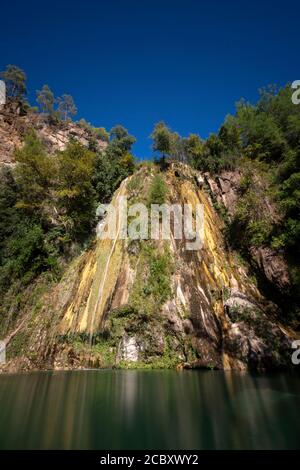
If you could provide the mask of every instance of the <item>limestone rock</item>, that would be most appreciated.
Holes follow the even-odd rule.
[[[24,345],[24,350],[37,355],[37,362],[25,367],[33,367],[76,368],[88,364],[93,367],[122,366],[124,362],[131,366],[143,364],[148,367],[192,367],[244,369],[272,369],[290,365],[291,333],[283,329],[268,307],[268,301],[258,289],[248,272],[226,245],[223,234],[223,222],[211,203],[206,187],[199,187],[195,178],[196,172],[187,165],[170,165],[163,175],[168,186],[168,196],[172,202],[190,203],[194,207],[199,203],[203,205],[205,214],[204,243],[200,250],[192,251],[185,249],[184,240],[179,239],[159,240],[132,242],[121,239],[98,239],[72,263],[60,282],[43,298],[43,309],[38,314],[29,306],[27,326],[30,330],[27,335],[29,343]],[[217,182],[206,175],[206,183],[221,196],[230,192],[228,175]],[[114,195],[112,202],[118,217],[119,199],[130,192],[129,178],[124,180]],[[156,269],[160,256],[165,253],[169,256],[170,268],[164,269],[165,259],[159,270],[166,269],[161,280]],[[142,179],[144,188],[152,178],[146,166],[140,169],[138,177]],[[151,267],[160,282],[150,281]],[[75,352],[78,342],[83,352]]]
[[[290,283],[290,279],[288,267],[284,259],[274,252],[271,248],[265,247],[251,247],[251,253],[257,264],[259,268],[263,271],[265,276],[270,283],[274,285],[282,292],[289,287]]]
[[[137,362],[139,358],[139,346],[137,340],[134,336],[128,336],[127,334],[123,336],[123,337],[119,344],[117,358],[117,362],[121,361],[121,360],[129,362]]]
[[[28,113],[23,114],[11,104],[3,106],[0,110],[0,164],[14,164],[14,153],[16,149],[21,147],[23,143],[24,137],[30,129],[34,129],[38,136],[45,144],[49,152],[53,154],[57,151],[64,150],[71,138],[88,147],[91,136],[86,128],[82,128],[77,122],[62,122],[55,126],[49,124],[46,117],[42,114]],[[99,150],[104,150],[108,144],[100,139],[95,139]]]

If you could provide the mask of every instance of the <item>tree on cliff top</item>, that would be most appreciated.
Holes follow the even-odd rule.
[[[177,132],[174,132],[162,121],[156,124],[152,133],[150,137],[151,137],[153,141],[152,148],[155,152],[159,152],[161,155],[163,163],[167,157],[173,158],[179,161],[185,161],[185,155],[183,141],[180,136]]]
[[[165,123],[161,121],[156,124],[152,133],[151,138],[153,139],[153,143],[152,147],[154,151],[157,151],[161,153],[163,158],[171,155],[172,151],[172,136],[173,134],[169,128],[167,127]]]
[[[121,158],[126,154],[130,152],[133,145],[136,141],[135,137],[129,134],[127,129],[120,125],[117,125],[112,128],[110,132],[110,140],[109,145],[107,149],[107,153],[114,158]]]
[[[6,70],[0,73],[0,76],[4,81],[6,85],[6,89],[7,97],[16,100],[23,100],[27,92],[26,83],[26,75],[24,71],[18,67],[14,65],[7,65]]]
[[[77,113],[77,108],[75,104],[72,96],[67,94],[63,94],[62,96],[58,98],[58,110],[64,120],[68,120],[71,116],[75,116]]]
[[[39,104],[42,111],[42,112],[46,113],[50,115],[53,113],[54,109],[55,99],[54,95],[52,91],[46,83],[42,88],[41,90],[37,90],[37,101]]]

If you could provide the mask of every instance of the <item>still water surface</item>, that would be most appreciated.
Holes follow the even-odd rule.
[[[247,374],[206,371],[105,371],[42,372],[0,376],[0,449],[200,449],[271,449],[300,448],[300,377],[285,374],[266,376],[252,376]]]

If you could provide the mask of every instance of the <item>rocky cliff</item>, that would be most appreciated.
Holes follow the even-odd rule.
[[[251,260],[253,267],[257,269],[271,288],[275,289],[283,295],[290,286],[290,280],[288,264],[284,258],[274,250],[268,247],[262,246],[254,246],[250,248]],[[219,175],[213,178],[208,172],[203,175],[213,201],[220,207],[225,207],[229,221],[233,220],[236,213],[236,209],[239,198],[239,190],[243,174],[241,170],[224,171]],[[262,195],[260,201],[260,207],[257,207],[257,211],[261,211],[270,221],[277,221],[278,217],[276,209],[272,204],[261,187],[264,183],[257,177],[254,182],[256,191],[261,191]]]
[[[64,150],[71,138],[86,146],[90,143],[92,136],[88,129],[83,127],[78,123],[70,121],[61,121],[55,125],[50,125],[47,116],[33,112],[22,113],[15,102],[7,105],[0,107],[0,164],[14,164],[14,153],[22,144],[24,137],[32,128],[44,144],[46,148],[50,153],[54,153],[59,150]],[[107,143],[95,137],[96,144],[99,149],[104,149],[107,145]]]
[[[155,165],[142,165],[134,175],[124,180],[111,201],[116,209],[118,228],[120,215],[118,209],[121,196],[127,196],[129,204],[138,202],[148,203],[154,179],[159,174],[167,189],[166,202],[182,204],[189,203],[194,209],[198,203],[204,205],[204,244],[200,250],[192,251],[186,250],[184,240],[179,240],[172,236],[170,240],[95,239],[91,246],[72,262],[60,282],[39,296],[38,305],[29,302],[17,320],[7,328],[5,339],[10,359],[5,370],[45,368],[112,367],[197,367],[227,369],[271,369],[290,365],[292,332],[278,321],[278,307],[262,291],[256,280],[251,267],[226,245],[223,233],[224,223],[215,207],[215,200],[225,205],[229,212],[234,210],[238,173],[227,174],[216,178],[195,171],[183,164],[173,163],[162,171]],[[257,253],[257,264],[272,283],[286,283],[284,275],[278,277],[277,266],[286,269],[283,260],[268,262],[268,256],[275,260],[273,253]]]

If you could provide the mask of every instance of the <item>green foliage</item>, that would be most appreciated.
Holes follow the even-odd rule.
[[[97,202],[107,202],[110,200],[114,192],[123,180],[133,172],[134,168],[134,161],[131,154],[126,154],[119,158],[116,156],[113,160],[110,153],[110,156],[105,153],[100,153],[96,155],[95,167],[93,177],[93,185],[95,189]]]
[[[50,179],[54,177],[51,168],[45,160],[47,158],[39,142],[32,133],[26,140],[25,147],[17,152],[17,158],[18,164],[14,172],[7,168],[2,168],[0,175],[0,249],[0,292],[4,291],[18,280],[22,280],[22,287],[42,272],[50,269],[58,275],[58,252],[56,244],[51,241],[54,229],[46,224],[47,217],[43,217],[43,211],[49,202],[49,195]]]
[[[15,206],[18,198],[18,189],[11,169],[5,165],[0,168],[0,264],[4,263],[3,262],[4,251],[7,240],[12,234],[15,228],[18,224],[20,219],[20,215],[18,211]]]
[[[164,246],[164,250],[161,252],[151,243],[144,242],[141,249],[138,267],[139,270],[137,276],[132,295],[130,300],[130,304],[137,312],[149,315],[159,311],[162,305],[167,301],[171,294],[171,275],[173,271],[173,265],[172,258],[167,245]]]
[[[18,164],[15,172],[16,180],[20,190],[21,197],[17,203],[18,207],[25,207],[34,210],[41,207],[46,199],[50,198],[50,193],[49,192],[55,178],[56,171],[56,167],[54,159],[48,156],[42,144],[33,131],[25,137],[25,143],[23,147],[15,152],[15,159]]]
[[[25,209],[36,216],[39,212],[41,220],[48,228],[52,228],[61,237],[64,231],[67,240],[77,239],[82,241],[91,231],[95,220],[94,214],[96,202],[96,197],[93,183],[96,155],[77,142],[71,142],[64,151],[58,153],[56,157],[47,155],[41,143],[35,134],[31,133],[26,137],[24,146],[16,152],[16,159],[18,163],[15,173],[19,191],[19,198],[15,206]]]
[[[77,114],[77,108],[75,104],[72,96],[67,94],[63,94],[62,96],[57,99],[58,105],[58,111],[62,117],[63,120],[66,120]]]
[[[140,192],[140,191],[143,186],[143,182],[144,182],[143,178],[141,174],[135,174],[129,181],[127,185],[128,192],[131,194],[136,192]]]
[[[240,194],[233,220],[227,227],[227,237],[234,246],[242,249],[245,255],[249,255],[252,246],[268,246],[275,250],[288,261],[291,273],[296,272],[300,262],[300,139],[300,107],[293,104],[291,98],[293,89],[288,85],[278,91],[274,85],[260,90],[260,99],[255,106],[242,100],[238,103],[235,116],[229,116],[212,142],[208,139],[205,144],[216,157],[217,166],[209,164],[209,169],[213,174],[228,166],[223,164],[231,155],[233,167],[238,167],[243,173],[239,188]],[[300,294],[295,281],[286,296],[286,317],[299,318],[299,310],[295,307],[299,304]],[[224,133],[224,126],[228,129]]]
[[[238,200],[234,216],[228,227],[227,237],[230,244],[246,250],[251,247],[267,245],[270,241],[273,228],[269,215],[264,212],[264,202],[267,196],[264,188],[260,186],[255,185],[252,175],[248,168],[245,173],[240,182],[240,196]]]
[[[69,142],[65,150],[55,155],[51,155],[32,129],[25,137],[23,146],[15,152],[16,167],[0,166],[0,323],[1,331],[7,331],[18,319],[18,313],[32,307],[28,304],[35,288],[46,275],[52,280],[58,280],[67,263],[91,238],[96,220],[96,207],[99,202],[108,202],[114,191],[125,177],[134,171],[135,165],[131,149],[136,139],[120,125],[112,129],[111,135],[102,127],[96,128],[81,120],[81,125],[86,128],[90,137],[89,149],[74,141]],[[78,112],[71,95],[64,95],[57,100],[48,85],[44,85],[37,93],[37,100],[42,111],[47,115],[48,123],[55,125],[61,124],[61,119],[67,120]],[[14,66],[9,66],[0,76],[6,81],[7,95],[26,114],[37,112],[23,100],[26,93],[26,76],[22,70]],[[12,351],[15,343],[18,352],[22,347],[23,339],[21,333],[12,341]],[[111,354],[101,338],[94,347],[105,350],[108,358]],[[97,140],[108,142],[107,149],[100,151]]]
[[[159,175],[155,175],[151,184],[149,192],[148,203],[149,205],[154,204],[161,204],[165,203],[168,192],[167,186],[162,176],[158,174]]]
[[[170,277],[172,267],[170,259],[170,255],[167,250],[162,254],[156,252],[154,247],[150,245],[145,245],[145,254],[149,261],[149,267],[148,288],[146,293],[154,296],[158,303],[158,305],[162,305],[171,295]]]
[[[42,111],[43,112],[52,115],[54,111],[55,98],[53,93],[49,87],[48,85],[44,85],[41,90],[37,90],[37,101]]]
[[[185,139],[184,140],[184,147],[187,159],[187,162],[191,165],[196,168],[201,168],[203,164],[203,158],[205,157],[204,148],[204,144],[200,137],[196,134],[191,134]]]
[[[15,156],[17,165],[13,172],[7,168],[3,168],[0,174],[0,233],[1,237],[0,270],[0,290],[4,289],[8,280],[12,283],[21,278],[23,286],[42,272],[50,269],[55,275],[60,273],[59,260],[67,251],[68,245],[73,242],[83,242],[92,234],[91,230],[95,222],[95,208],[96,200],[92,180],[95,163],[95,155],[84,147],[77,143],[70,143],[66,150],[55,157],[47,154],[42,144],[32,131],[25,139],[25,144],[21,149],[17,150]]]
[[[244,322],[253,326],[261,326],[261,323],[263,323],[262,312],[259,310],[255,308],[242,306],[236,306],[231,306],[228,310],[228,315],[233,323],[240,322]]]
[[[108,202],[114,192],[123,180],[128,176],[133,173],[135,166],[134,159],[131,153],[131,148],[135,141],[135,138],[129,134],[127,130],[121,126],[117,126],[111,129],[110,134],[111,139],[106,149],[102,153],[98,153],[96,158],[94,174],[93,175],[93,183],[96,193],[97,202]]]
[[[225,123],[221,127],[219,131],[219,138],[226,152],[238,152],[241,150],[242,144],[241,132],[240,128],[232,117],[228,115],[225,120]]]
[[[70,142],[65,150],[49,156],[44,146],[32,130],[25,138],[24,146],[15,152],[16,167],[12,169],[3,166],[0,171],[0,295],[3,299],[0,304],[0,312],[12,308],[17,313],[21,309],[26,297],[25,293],[30,284],[37,282],[46,271],[55,279],[59,277],[67,259],[81,246],[85,244],[93,234],[92,230],[96,222],[95,211],[97,203],[101,200],[108,201],[121,180],[135,169],[132,155],[127,151],[129,143],[124,133],[113,138],[122,141],[113,143],[113,150],[117,149],[113,157],[112,148],[109,154],[92,152],[77,142]],[[20,292],[21,301],[17,301],[16,292]]]
[[[143,361],[131,362],[122,361],[116,366],[120,369],[127,369],[125,370],[136,369],[150,370],[157,369],[174,369],[180,362],[176,353],[171,347],[168,343],[168,338],[166,338],[165,346],[163,354],[150,357],[143,358]]]
[[[110,141],[108,146],[106,150],[107,155],[111,157],[116,159],[121,158],[126,154],[130,153],[133,145],[137,139],[128,133],[128,131],[123,126],[117,125],[111,129],[110,134]]]
[[[173,132],[167,127],[165,123],[161,121],[155,125],[154,129],[151,135],[152,140],[153,138],[153,143],[152,147],[155,152],[159,152],[164,159],[167,156],[173,156],[176,148],[176,144],[179,139],[179,135]]]
[[[114,191],[119,183],[121,178],[117,177],[116,167],[113,165],[111,160],[104,154],[98,154],[96,158],[95,167],[93,178],[93,183],[96,193],[98,201],[104,203],[109,201]]]
[[[220,130],[219,135],[211,134],[206,141],[202,141],[200,137],[196,134],[191,134],[187,137],[183,138],[177,133],[172,131],[162,122],[156,124],[151,135],[153,142],[152,149],[160,153],[164,164],[166,156],[167,157],[183,162],[187,162],[199,170],[215,173],[224,169],[229,169],[234,168],[240,148],[241,142],[239,129],[234,122],[228,117],[225,123]]]
[[[283,181],[279,194],[279,198],[282,209],[285,215],[284,224],[284,229],[281,238],[285,245],[295,250],[300,256],[299,242],[300,244],[300,171],[291,174],[287,179]]]
[[[260,90],[260,100],[254,105],[241,100],[237,105],[235,116],[227,116],[218,133],[210,135],[206,141],[202,141],[198,135],[192,134],[184,138],[171,130],[162,122],[156,125],[152,134],[154,151],[159,151],[163,158],[167,157],[187,162],[199,171],[207,171],[214,175],[225,170],[239,169],[243,174],[240,182],[239,196],[233,218],[229,223],[229,218],[225,216],[225,233],[230,244],[242,250],[243,254],[251,258],[251,247],[262,246],[272,247],[287,259],[292,270],[297,268],[300,264],[300,106],[295,106],[291,101],[292,91],[289,84],[280,90],[273,86]],[[299,303],[300,296],[294,281],[293,287],[288,294],[292,305]],[[152,198],[164,201],[164,195],[159,195],[159,189],[155,189],[158,194]]]
[[[299,225],[300,213],[300,194],[299,190],[300,174],[300,149],[299,145],[300,125],[300,111],[299,106],[292,105],[291,96],[292,91],[289,85],[277,92],[274,88],[268,88],[261,91],[261,98],[256,106],[245,105],[238,107],[236,119],[242,130],[245,150],[250,157],[266,161],[269,166],[266,171],[273,175],[273,187],[274,199],[278,200],[281,211],[282,220],[277,229],[277,233],[272,242],[273,247],[287,248],[299,257],[300,229]]]
[[[77,114],[77,108],[71,95],[64,94],[60,97],[56,98],[51,90],[48,85],[43,85],[42,89],[37,91],[37,101],[39,104],[41,111],[48,115],[48,120],[51,125],[58,125],[62,119],[66,121]],[[83,119],[78,123],[84,128],[88,130],[93,135],[97,134],[95,129]]]
[[[0,73],[0,77],[3,79],[6,85],[6,93],[8,97],[14,100],[18,100],[22,101],[27,92],[26,85],[26,75],[24,71],[18,67],[14,65],[7,65],[6,70]]]
[[[101,127],[97,128],[92,128],[92,132],[94,133],[95,137],[103,141],[108,143],[109,142],[110,134],[104,127]]]
[[[24,285],[32,280],[36,275],[49,268],[54,266],[56,262],[55,258],[47,251],[47,247],[45,243],[45,235],[41,226],[38,222],[34,222],[29,219],[25,220],[18,225],[14,233],[14,236],[10,238],[6,244],[5,253],[7,260],[1,271],[0,283],[4,288],[9,280],[22,277]]]
[[[89,149],[96,152],[98,149],[98,144],[97,140],[100,140],[108,143],[110,135],[103,126],[98,128],[94,127],[84,119],[80,119],[77,123],[82,128],[87,131],[90,136],[89,141]]]
[[[95,192],[92,183],[92,178],[94,170],[96,155],[77,142],[71,142],[65,150],[58,153],[57,157],[58,171],[58,184],[55,192],[58,202],[58,206],[62,212],[62,219],[65,227],[70,233],[72,238],[84,239],[91,230],[95,222]]]

